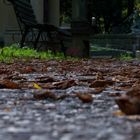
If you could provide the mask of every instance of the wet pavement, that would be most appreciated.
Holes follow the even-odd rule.
[[[7,65],[2,63],[0,68],[1,80],[1,88],[2,88],[3,80],[8,79],[18,83],[22,88],[16,89],[0,89],[0,140],[140,140],[140,116],[128,116],[116,114],[119,109],[112,95],[116,92],[123,94],[125,92],[121,89],[127,90],[135,84],[139,84],[139,80],[140,62],[123,62],[111,60],[103,61],[105,60],[93,60],[78,62],[65,61],[61,62],[52,61],[38,62],[28,62],[30,63],[19,62]],[[70,95],[79,92],[91,93],[93,96],[93,102],[89,103],[84,103],[77,97],[70,96],[60,100],[47,99],[41,100],[34,99],[34,94],[39,91],[33,87],[33,82],[37,82],[42,86],[42,90],[47,90],[48,87],[51,92],[61,95],[67,94]],[[95,89],[91,87],[93,80],[106,80],[114,80],[114,84],[103,89],[101,93],[95,94]],[[75,80],[72,83],[65,85],[65,80],[70,80]],[[55,85],[60,87],[56,89],[51,87]],[[75,81],[77,85],[73,85]],[[67,85],[67,89],[63,87]],[[47,81],[49,84],[45,85]],[[13,87],[11,83],[9,86]]]
[[[1,89],[0,92],[0,140],[113,140],[140,140],[140,119],[131,119],[126,116],[116,116],[112,113],[119,109],[118,108],[114,101],[113,97],[109,96],[107,90],[102,93],[95,96],[93,103],[84,104],[77,98],[67,98],[63,100],[55,101],[47,99],[48,100],[37,100],[39,101],[33,99],[33,94],[34,90],[15,90]],[[61,90],[58,92],[66,92],[70,95],[72,93],[68,92],[72,89],[70,88],[66,90]]]

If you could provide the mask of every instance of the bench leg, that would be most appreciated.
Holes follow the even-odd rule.
[[[65,48],[63,40],[60,40],[61,47],[61,51],[62,51],[65,57],[66,57],[66,46]]]
[[[21,49],[24,45],[25,41],[27,35],[29,31],[29,28],[25,28],[25,30],[22,36],[22,38],[20,43]]]
[[[37,45],[40,38],[41,32],[40,30],[39,32],[36,39],[34,43],[34,49],[37,49]]]
[[[90,55],[90,42],[87,40],[83,40],[84,46],[83,51],[84,55],[83,56],[88,58]]]

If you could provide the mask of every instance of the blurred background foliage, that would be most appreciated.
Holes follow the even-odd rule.
[[[94,17],[96,18],[96,23],[98,30],[99,33],[128,33],[132,32],[132,28],[138,28],[138,26],[140,22],[139,18],[140,14],[140,0],[86,0],[87,15],[87,19],[91,24],[91,18]],[[72,18],[72,5],[71,7],[72,0],[60,0],[61,7],[60,11],[61,13],[60,20],[60,24],[66,23],[70,23]],[[136,25],[137,23],[137,27]]]

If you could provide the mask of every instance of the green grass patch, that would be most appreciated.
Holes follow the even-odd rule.
[[[41,52],[38,52],[38,51],[27,47],[21,48],[16,44],[13,44],[13,45],[5,47],[0,49],[0,62],[5,62],[10,63],[14,61],[16,59],[32,59],[30,58],[35,59],[63,59],[65,58],[63,53],[59,53],[61,52],[55,54],[51,51],[50,50]]]
[[[130,61],[134,59],[132,56],[132,54],[128,53],[124,53],[123,55],[123,53],[119,55],[118,58],[119,60],[124,61]]]
[[[102,47],[95,44],[96,45],[92,45],[91,47],[91,51],[115,51],[119,49],[117,49],[106,47]]]
[[[134,59],[132,52],[128,51],[125,51],[120,49],[116,49],[104,47],[100,47],[100,46],[95,45],[91,47],[91,51],[95,52],[93,53],[95,54],[109,56],[111,56],[120,60],[125,61],[129,61]]]

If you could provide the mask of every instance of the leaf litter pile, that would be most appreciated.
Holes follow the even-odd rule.
[[[127,114],[125,115],[133,115],[140,114],[140,62],[136,61],[131,61],[127,62],[116,60],[111,59],[105,60],[101,59],[77,60],[50,60],[42,61],[35,59],[28,61],[17,61],[13,63],[9,64],[1,63],[0,66],[0,89],[17,89],[21,90],[25,89],[28,90],[32,90],[32,98],[29,100],[35,100],[36,102],[39,100],[51,100],[52,102],[57,101],[65,100],[67,98],[78,99],[82,104],[87,103],[89,104],[93,102],[96,97],[104,93],[113,99],[121,111],[114,112],[115,115]]]

